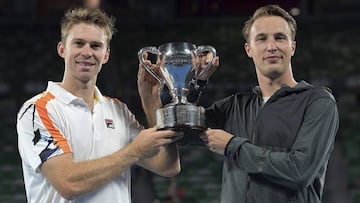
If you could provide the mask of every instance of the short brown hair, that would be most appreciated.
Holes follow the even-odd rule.
[[[283,18],[288,24],[290,28],[292,37],[291,35],[292,40],[295,40],[296,33],[297,29],[297,25],[295,19],[286,11],[279,6],[277,5],[269,5],[258,8],[250,18],[250,19],[246,21],[242,30],[243,35],[246,41],[248,41],[249,35],[250,30],[255,20],[259,18],[259,17],[268,16],[278,16]]]
[[[116,32],[115,25],[115,18],[112,16],[108,16],[104,11],[100,9],[82,8],[76,8],[72,9],[69,9],[65,14],[61,22],[61,41],[64,42],[69,33],[69,30],[75,25],[80,23],[84,23],[93,24],[100,27],[100,28],[104,29],[105,33],[107,37],[107,43],[108,47],[110,46],[110,42],[114,33]]]

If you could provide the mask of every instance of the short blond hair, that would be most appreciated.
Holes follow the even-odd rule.
[[[66,38],[68,35],[70,30],[73,26],[77,24],[84,23],[92,24],[98,26],[103,29],[104,29],[107,39],[107,43],[108,47],[110,46],[110,42],[114,33],[116,32],[115,25],[115,19],[114,17],[107,14],[102,10],[97,8],[94,9],[90,8],[75,8],[73,9],[69,9],[65,14],[61,22],[61,41],[65,43]]]
[[[297,24],[294,18],[286,11],[279,6],[277,5],[269,5],[258,8],[250,18],[250,19],[245,22],[242,32],[245,39],[248,43],[248,41],[250,30],[255,20],[259,18],[259,17],[270,16],[278,16],[283,18],[288,24],[290,28],[291,34],[291,40],[295,40],[296,33],[297,29]]]

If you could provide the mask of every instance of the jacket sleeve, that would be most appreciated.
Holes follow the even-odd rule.
[[[231,140],[226,149],[225,154],[236,160],[240,169],[251,175],[260,175],[271,182],[296,190],[306,187],[312,183],[321,170],[325,170],[332,150],[334,146],[335,136],[337,132],[339,122],[338,117],[338,112],[335,100],[329,97],[323,97],[310,104],[305,114],[304,119],[298,133],[294,144],[290,150],[285,152],[268,147],[263,147],[254,145],[247,141],[243,138],[237,137]]]

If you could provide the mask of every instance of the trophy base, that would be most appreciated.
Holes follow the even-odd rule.
[[[156,111],[156,123],[159,130],[164,130],[168,129],[176,131],[180,131],[184,132],[184,137],[177,142],[180,144],[198,144],[202,145],[203,143],[199,136],[199,134],[207,129],[205,122],[205,108],[191,104],[176,104],[174,105],[169,105]]]

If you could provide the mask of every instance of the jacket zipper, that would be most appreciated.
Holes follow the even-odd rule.
[[[249,175],[247,175],[247,188],[245,196],[245,202],[243,203],[247,203],[248,199],[250,185],[251,181],[250,181],[251,179]],[[272,97],[270,97],[266,103],[262,105],[261,104],[259,105],[260,107],[258,112],[257,115],[255,122],[256,125],[258,118],[260,114],[260,113],[267,103],[269,103],[269,101],[270,101]],[[252,139],[251,137],[252,142],[250,143],[254,144],[255,140],[255,132],[252,133]],[[254,129],[255,131],[255,128]]]

